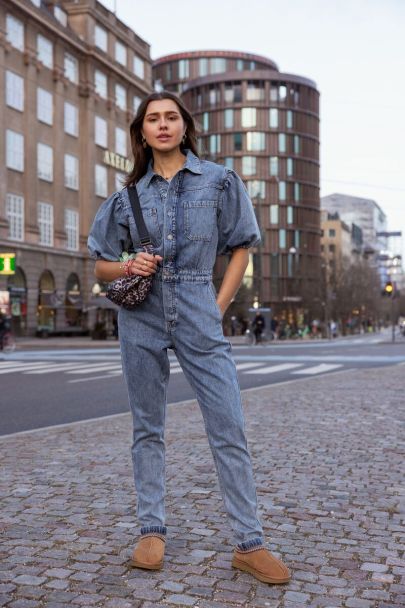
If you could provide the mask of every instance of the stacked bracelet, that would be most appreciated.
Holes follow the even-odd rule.
[[[127,259],[129,260],[125,260],[120,266],[120,269],[124,271],[124,276],[126,277],[130,277],[132,273],[131,272],[131,267],[134,260],[132,259]]]

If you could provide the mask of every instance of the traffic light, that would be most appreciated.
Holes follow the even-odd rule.
[[[383,296],[386,296],[391,297],[393,294],[394,290],[394,286],[392,282],[388,281],[389,282],[386,282],[383,292]]]

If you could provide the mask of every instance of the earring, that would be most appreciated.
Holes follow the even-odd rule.
[[[182,139],[183,146],[186,142],[187,137],[186,133],[185,133]]]
[[[145,138],[143,136],[142,138],[142,144],[144,149],[148,148],[147,147],[147,143]]]

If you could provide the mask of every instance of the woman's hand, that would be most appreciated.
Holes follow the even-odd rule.
[[[132,262],[130,266],[130,274],[134,274],[142,276],[149,276],[155,274],[157,270],[158,263],[164,259],[158,255],[153,255],[146,252],[138,252],[135,258]]]

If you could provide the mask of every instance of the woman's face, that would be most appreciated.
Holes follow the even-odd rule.
[[[186,130],[186,126],[179,109],[176,103],[170,99],[152,101],[148,104],[142,126],[141,132],[147,143],[153,150],[164,152],[168,152],[180,146],[181,142]]]

